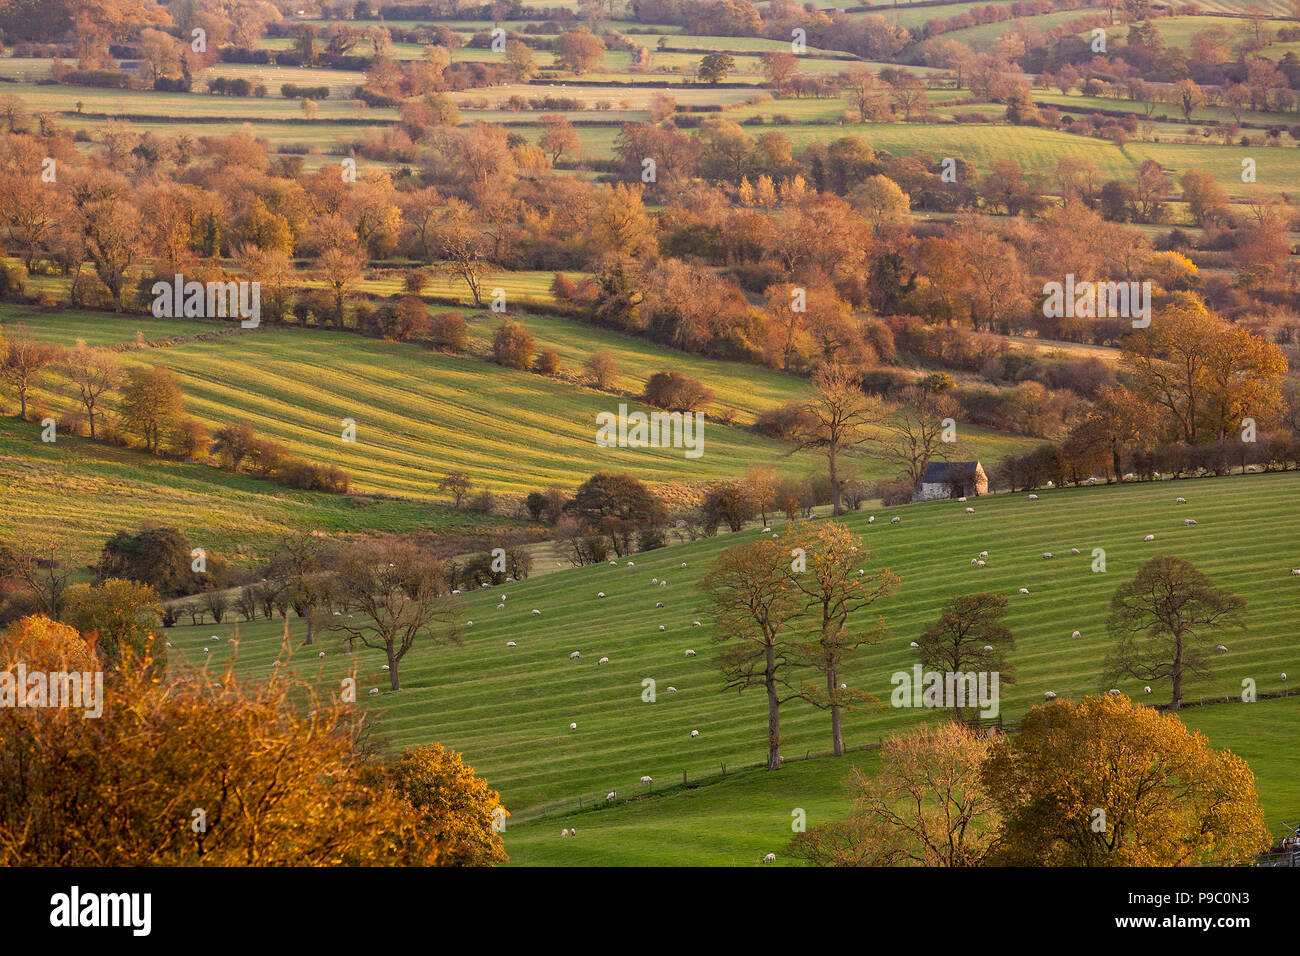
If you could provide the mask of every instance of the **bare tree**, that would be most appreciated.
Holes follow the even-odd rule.
[[[865,394],[858,385],[856,373],[846,365],[832,364],[817,370],[812,379],[814,391],[806,406],[812,417],[798,436],[796,449],[821,449],[826,453],[832,494],[833,514],[842,514],[842,483],[839,468],[839,458],[841,454],[873,437],[874,431],[884,420],[883,405],[876,399]]]
[[[96,438],[96,413],[101,396],[115,387],[122,378],[122,369],[111,353],[101,348],[89,348],[80,340],[76,347],[65,354],[65,363],[70,380],[77,389],[79,399],[87,414],[91,439]]]

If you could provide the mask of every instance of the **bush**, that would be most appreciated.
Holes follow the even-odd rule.
[[[713,392],[701,382],[675,371],[663,371],[652,374],[646,383],[642,398],[647,404],[671,411],[696,411],[713,400]]]
[[[535,350],[535,337],[523,325],[506,318],[493,336],[492,355],[493,361],[504,366],[525,371],[531,363]]]
[[[605,349],[591,354],[584,365],[591,383],[594,387],[608,391],[615,387],[618,371],[617,363],[612,352]]]
[[[294,84],[283,84],[280,88],[282,96],[287,99],[299,98],[304,99],[323,100],[329,97],[329,86],[301,87]]]
[[[468,324],[463,316],[458,312],[442,312],[434,315],[431,320],[428,337],[433,346],[442,351],[456,354],[464,352],[468,346],[469,336]]]
[[[762,411],[756,415],[755,430],[762,436],[784,440],[791,440],[812,424],[813,416],[806,406],[797,402],[791,402],[783,405]]]
[[[544,350],[537,357],[534,363],[534,371],[540,374],[548,376],[554,376],[559,373],[561,366],[560,359],[557,353],[552,350]]]
[[[380,334],[385,340],[403,342],[425,334],[431,326],[427,305],[417,296],[404,296],[394,304],[386,305],[378,311],[375,320]]]

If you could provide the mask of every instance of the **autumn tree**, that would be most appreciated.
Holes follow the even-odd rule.
[[[716,642],[726,645],[719,656],[725,688],[740,691],[754,687],[764,688],[768,706],[768,739],[767,770],[781,768],[780,706],[801,695],[788,683],[793,665],[791,654],[794,620],[800,612],[801,596],[789,581],[790,554],[786,542],[764,537],[756,541],[734,545],[721,553],[700,584],[712,607]]]
[[[579,28],[562,33],[554,42],[554,59],[557,67],[580,75],[590,72],[602,61],[606,48],[605,43],[585,28]]]
[[[728,54],[719,52],[713,52],[705,55],[701,60],[697,69],[697,76],[701,80],[715,85],[723,80],[735,70],[735,59]]]
[[[167,659],[166,648],[158,645],[156,640],[162,629],[162,609],[153,588],[147,584],[116,578],[110,578],[99,584],[81,583],[70,586],[65,595],[61,619],[84,635],[94,635],[97,651],[107,666],[117,668],[129,654],[137,659],[150,659],[159,671],[165,670]]]
[[[488,866],[509,862],[496,822],[510,816],[501,805],[500,797],[464,760],[460,753],[434,743],[405,750],[389,767],[386,776],[389,783],[421,816],[423,826],[439,849],[437,866]]]
[[[938,620],[925,629],[918,639],[918,655],[923,668],[943,674],[998,673],[999,684],[1014,683],[1013,669],[1006,654],[1016,646],[1011,632],[1002,622],[1007,606],[1007,599],[1002,595],[987,593],[954,596],[945,604]],[[959,701],[951,701],[955,716],[959,721],[964,719],[963,707]]]
[[[394,692],[400,689],[399,665],[401,661],[419,639],[444,640],[459,644],[459,633],[454,623],[454,604],[448,594],[449,586],[446,570],[438,560],[410,543],[358,543],[343,550],[335,566],[335,583],[341,600],[355,609],[354,616],[333,618],[332,628],[341,632],[351,646],[360,645],[383,652],[389,669],[390,686]]]
[[[77,390],[77,395],[86,413],[92,440],[97,437],[96,419],[101,397],[117,386],[122,376],[122,370],[111,352],[105,349],[87,347],[84,342],[79,341],[76,347],[66,352],[64,356],[64,364],[70,380]]]
[[[1177,716],[1134,704],[1125,696],[1106,694],[1036,706],[1023,716],[1015,737],[1004,738],[988,762],[984,779],[1002,819],[999,847],[991,862],[1027,866],[1164,866],[1243,864],[1270,845],[1251,770],[1243,759],[1226,750],[1214,751],[1202,733],[1188,730]]]
[[[574,153],[580,148],[580,141],[568,118],[561,114],[546,114],[539,118],[544,130],[537,144],[550,155],[552,164],[558,163],[561,156],[566,153]]]
[[[1182,704],[1184,677],[1210,677],[1207,649],[1219,630],[1228,627],[1245,627],[1241,617],[1246,602],[1227,590],[1216,587],[1208,576],[1184,559],[1162,554],[1146,562],[1131,581],[1121,585],[1113,595],[1107,628],[1116,645],[1106,656],[1103,676],[1109,683],[1126,676],[1142,680],[1171,679],[1171,709],[1177,710]]]
[[[814,635],[810,641],[791,641],[789,652],[791,660],[817,671],[823,679],[823,687],[806,683],[799,689],[804,700],[830,713],[834,755],[843,756],[842,712],[875,699],[868,693],[840,687],[839,672],[848,654],[881,639],[885,633],[883,617],[870,626],[850,625],[849,619],[892,591],[899,584],[899,577],[886,567],[863,574],[871,556],[865,542],[853,535],[843,524],[828,522],[784,539],[794,558],[789,564],[791,585],[803,595],[805,627]]]
[[[842,455],[871,438],[883,419],[883,410],[879,402],[866,395],[859,386],[856,373],[845,365],[831,364],[820,369],[812,376],[813,392],[806,404],[810,417],[808,425],[796,439],[798,449],[818,449],[826,454],[834,514],[841,514],[842,483],[840,475],[840,459]]]
[[[55,344],[37,341],[23,325],[18,324],[7,338],[0,341],[0,381],[14,390],[19,400],[21,418],[26,419],[30,392],[39,382],[43,371],[61,358],[63,350]]]
[[[454,471],[445,475],[439,482],[438,487],[440,491],[451,495],[455,507],[459,508],[472,487],[471,479],[464,472]]]
[[[305,531],[283,536],[279,541],[276,554],[267,568],[268,577],[276,579],[282,586],[280,591],[288,605],[292,605],[306,627],[303,645],[314,645],[320,610],[328,591],[331,580],[326,567],[330,556],[324,539]]]
[[[946,422],[958,414],[959,410],[956,400],[949,395],[916,386],[910,386],[900,391],[898,404],[885,420],[883,432],[878,437],[877,446],[885,460],[902,467],[915,489],[919,488],[925,471],[931,461],[938,457],[944,443],[944,435],[947,430]]]
[[[176,375],[163,364],[143,367],[134,367],[128,370],[122,391],[120,414],[123,425],[141,439],[149,452],[156,454],[160,451],[163,438],[170,433],[183,418],[185,413],[185,402]]]
[[[797,836],[790,846],[793,854],[819,866],[897,866],[966,867],[983,865],[996,844],[998,818],[990,792],[981,776],[994,741],[957,723],[948,722],[889,737],[880,748],[880,770],[869,774],[854,766],[848,782],[853,808],[849,819],[816,826]]]

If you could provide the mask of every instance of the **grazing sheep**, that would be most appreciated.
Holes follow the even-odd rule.
[[[841,683],[840,688],[842,690],[846,690],[847,688],[847,684],[845,683]]]
[[[693,627],[697,627],[701,626],[701,622],[697,620],[696,621],[692,621],[692,625]]]
[[[691,738],[697,738],[699,735],[699,730],[693,730],[689,733]]]
[[[1049,691],[1044,694],[1045,699],[1050,701],[1056,699],[1056,695],[1053,691]]]
[[[1199,523],[1193,519],[1185,519],[1183,523],[1187,526],[1195,526]]]
[[[652,783],[652,777],[647,775],[643,775],[640,779],[641,784],[647,784]]]
[[[890,523],[895,525],[901,523],[901,517],[896,516],[892,518]]]
[[[382,670],[385,671],[389,671],[391,670],[390,665],[386,664],[382,665]]]
[[[1143,542],[1154,542],[1155,538],[1154,534],[1149,534],[1143,538]]]
[[[763,863],[773,863],[776,859],[776,855],[773,853],[769,853],[763,857]]]
[[[667,586],[667,581],[665,580],[660,582],[659,587],[662,588],[666,588]]]
[[[569,658],[571,660],[575,660],[580,658],[580,652],[577,651],[570,653]]]
[[[601,591],[602,592],[598,592],[597,598],[602,599],[606,597],[606,596],[605,592]]]
[[[562,830],[562,838],[566,838],[570,836],[570,831],[566,828]]]
[[[219,636],[214,635],[209,639],[213,642],[219,642],[220,640]]]
[[[663,602],[657,602],[656,604],[656,608],[663,608],[664,606]]]
[[[870,524],[874,523],[875,519],[874,515],[868,517],[868,523]]]
[[[472,627],[474,622],[472,620],[468,620],[466,626],[468,627]]]
[[[1148,685],[1144,687],[1144,693],[1148,695],[1152,693],[1152,688]]]
[[[1081,632],[1077,629],[1072,632],[1071,637],[1073,639],[1077,639],[1081,637]]]
[[[762,533],[771,533],[772,529],[769,527],[765,527],[762,529]]]
[[[667,689],[667,691],[665,692],[672,693],[676,693],[677,689],[673,686],[670,685]]]
[[[684,652],[686,657],[696,657],[696,651],[692,649],[688,649]]]
[[[462,592],[458,589],[454,589],[451,593],[454,595],[458,595]]]
[[[959,503],[965,503],[967,500],[966,496],[962,496],[958,498]]]
[[[1039,496],[1035,494],[1030,494],[1028,497],[1029,500],[1034,501],[1039,500]]]
[[[979,557],[986,560],[989,556],[989,552],[987,550],[979,552]]]
[[[497,606],[497,610],[504,609],[505,605],[504,603],[499,603]]]
[[[1296,569],[1292,569],[1291,572],[1292,575],[1300,576],[1300,568]]]
[[[1287,679],[1287,674],[1283,671],[1280,676],[1281,680],[1285,682]]]
[[[911,642],[910,643],[910,647],[916,649],[914,648],[919,648],[919,643],[915,641]]]
[[[1217,644],[1215,650],[1219,652],[1224,653],[1228,650],[1226,646],[1222,644]]]
[[[653,577],[651,581],[652,586],[653,585],[657,585],[659,583],[659,579],[657,577]]]
[[[569,729],[572,731],[577,729],[577,725],[575,721],[569,725]]]
[[[1027,595],[1030,593],[1028,588],[1023,588],[1023,587],[1019,589],[1019,594],[1023,595]]]
[[[503,602],[507,600],[507,595],[503,593],[500,597],[500,600]]]
[[[602,665],[609,662],[609,657],[603,657],[598,660],[598,665]]]
[[[1080,550],[1077,548],[1072,548],[1071,550],[1071,554],[1076,555],[1080,554]]]
[[[1114,695],[1121,695],[1121,690],[1113,688],[1108,691],[1109,694]]]
[[[203,652],[205,655],[209,654],[209,649],[205,647],[204,649],[203,647]]]
[[[974,566],[978,564],[978,559],[976,558],[972,558],[970,562],[972,566]]]
[[[663,625],[659,625],[658,630],[661,632],[665,631],[666,627]]]
[[[574,837],[576,837],[577,834],[576,827],[574,827],[570,829],[570,835]]]
[[[1175,504],[1185,504],[1187,503],[1186,499],[1182,497],[1175,498]]]
[[[531,613],[535,616],[539,616],[542,612],[538,609],[533,609]]]
[[[368,692],[368,696],[376,696],[379,694],[379,690],[376,686],[375,688],[371,688]]]
[[[517,646],[517,643],[514,641],[509,641],[506,645],[507,647],[512,648]]]
[[[616,791],[612,791],[606,794],[606,801],[613,801],[616,797]]]
[[[617,566],[617,562],[616,560],[612,560],[609,562],[610,566]]]
[[[628,561],[627,564],[628,567],[634,567],[635,565],[636,564],[632,561]]]
[[[683,569],[687,567],[687,563],[686,562],[682,562],[680,566]]]
[[[977,566],[980,567],[984,567],[986,566],[986,562],[982,559],[977,561]]]
[[[1041,556],[1045,559],[1052,559],[1054,555],[1050,552],[1046,552]]]
[[[983,651],[988,652],[989,652],[993,651],[993,647],[990,645],[984,645],[983,650]]]
[[[976,510],[972,507],[968,507],[964,510],[966,514],[974,514]]]
[[[172,648],[173,646],[172,642],[168,641],[164,643],[166,643],[166,647],[168,648]]]

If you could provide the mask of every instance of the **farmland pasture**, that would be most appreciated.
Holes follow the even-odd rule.
[[[382,690],[363,704],[382,714],[381,735],[396,747],[435,739],[462,752],[501,794],[517,820],[523,861],[555,862],[559,849],[541,847],[565,822],[526,823],[531,818],[588,809],[612,789],[625,799],[686,782],[702,784],[728,767],[727,783],[581,817],[594,832],[610,823],[627,861],[663,861],[652,844],[680,811],[689,830],[694,799],[704,813],[725,803],[736,816],[721,813],[716,844],[706,842],[697,861],[747,861],[755,840],[774,840],[795,805],[830,814],[849,761],[789,763],[790,776],[732,775],[762,759],[765,749],[765,704],[760,693],[723,694],[707,610],[695,585],[722,547],[759,535],[755,530],[634,555],[634,562],[571,569],[461,597],[462,646],[418,645],[401,665],[403,691],[391,693],[375,652],[350,653],[332,636],[322,638],[323,664],[311,649],[300,651],[290,666],[329,687],[355,668],[359,688]],[[1011,725],[1049,689],[1062,697],[1104,691],[1100,676],[1109,598],[1147,559],[1162,552],[1183,557],[1246,600],[1246,629],[1218,635],[1229,652],[1212,655],[1213,676],[1188,683],[1187,699],[1238,697],[1244,677],[1256,679],[1261,695],[1284,689],[1281,672],[1300,673],[1300,641],[1293,624],[1300,607],[1300,582],[1288,570],[1300,563],[1292,531],[1300,520],[1300,473],[1041,491],[1038,500],[1007,494],[977,499],[973,516],[950,500],[874,512],[903,518],[897,527],[859,512],[843,519],[870,547],[869,568],[887,566],[902,577],[900,589],[857,620],[860,625],[882,613],[891,633],[882,643],[854,654],[841,676],[850,686],[889,702],[892,673],[911,670],[916,654],[908,646],[952,594],[989,591],[1008,595],[1017,683],[1001,687],[1001,716]],[[1270,826],[1298,810],[1292,764],[1267,740],[1286,733],[1293,702],[1191,707],[1184,718],[1235,744],[1255,733],[1255,714],[1283,716],[1260,726],[1256,754]],[[197,663],[215,633],[208,664],[218,668],[234,657],[233,624],[172,628],[174,666]],[[827,715],[797,702],[782,709],[783,749],[792,757],[829,750]],[[937,715],[886,705],[846,717],[846,744],[866,745]],[[268,674],[281,645],[278,623],[239,624],[238,671],[255,679]],[[1155,682],[1148,698],[1141,682],[1124,678],[1115,686],[1139,701],[1167,701],[1168,681]],[[747,814],[776,812],[769,829],[746,837]],[[978,550],[990,550],[989,566],[976,570],[968,561]],[[645,678],[658,682],[655,703],[641,701]],[[1093,572],[1093,548],[1105,549],[1106,572]],[[641,775],[653,776],[654,786],[638,785]]]

